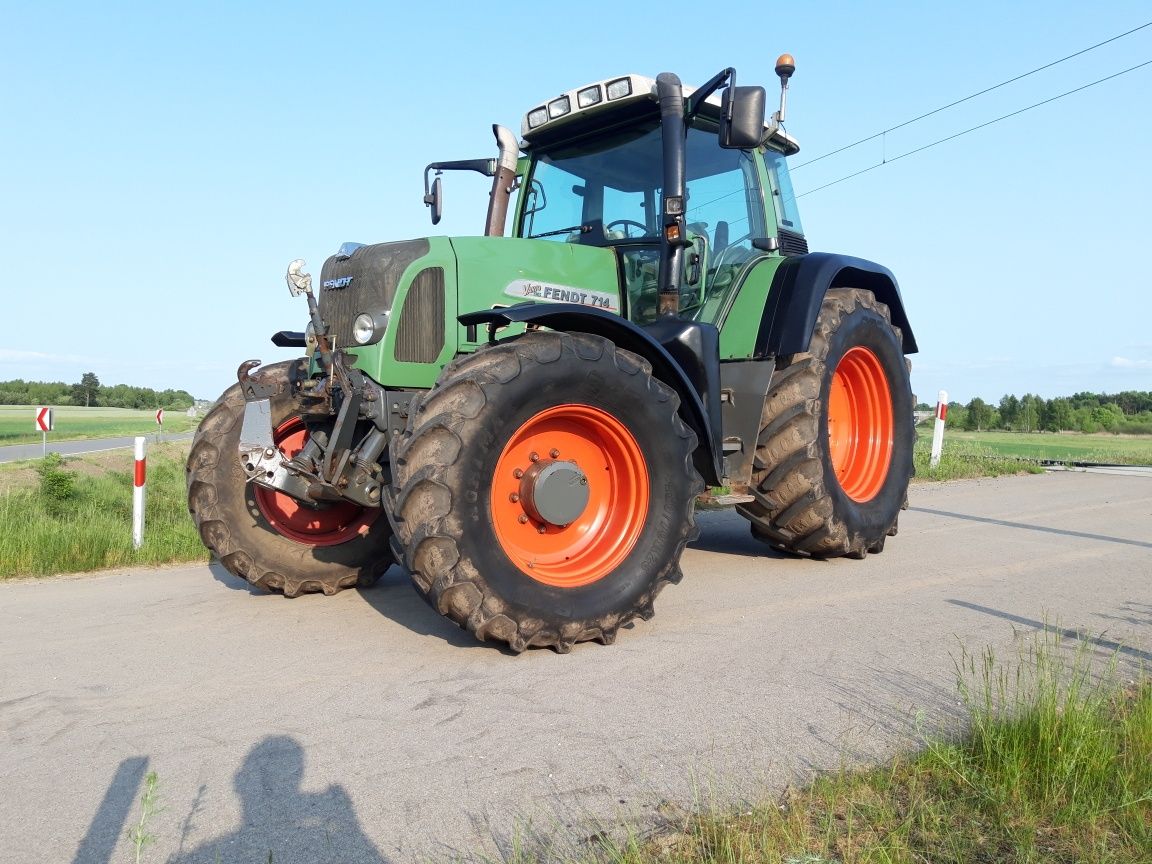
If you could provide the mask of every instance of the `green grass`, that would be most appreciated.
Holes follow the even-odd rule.
[[[49,443],[57,441],[156,434],[160,430],[155,421],[155,411],[112,408],[88,408],[72,406],[53,407],[54,431],[47,434]],[[35,407],[2,405],[0,409],[0,446],[42,442],[41,433],[35,430]],[[165,412],[164,433],[175,433],[189,431],[195,428],[199,418],[189,418],[184,411]]]
[[[969,432],[950,429],[945,431],[944,452],[953,444],[975,445],[997,455],[1020,459],[1095,462],[1140,465],[1152,465],[1152,436],[1072,433],[1019,433],[1003,431],[981,432]],[[932,432],[931,425],[918,427],[919,439],[930,441]]]
[[[991,477],[1024,473],[1043,473],[1043,468],[1037,463],[1002,454],[977,441],[951,439],[947,433],[938,466],[930,467],[931,437],[921,434],[916,441],[914,452],[915,480],[939,481],[980,477]]]
[[[699,812],[653,835],[634,827],[623,840],[604,837],[594,854],[561,855],[564,860],[621,864],[736,864],[740,862],[787,862],[791,864],[900,864],[994,862],[1092,862],[1096,864],[1146,864],[1152,860],[1152,678],[1122,681],[1115,662],[1100,664],[1085,641],[1075,651],[1061,646],[1058,633],[1041,634],[1020,657],[1004,662],[990,650],[975,656],[963,652],[957,666],[957,691],[965,716],[960,729],[925,736],[920,750],[873,769],[839,771],[816,778],[808,787],[736,809]],[[539,859],[539,849],[523,848],[508,858],[525,862]]]
[[[132,453],[127,451],[68,459],[35,475],[25,466],[5,466],[0,475],[0,523],[11,527],[0,533],[0,579],[87,571],[140,564],[154,564],[207,559],[208,554],[195,531],[185,504],[184,458],[188,445],[170,444],[152,448],[148,455],[148,465],[144,546],[133,550],[131,538],[132,489]],[[45,468],[43,461],[34,464]]]

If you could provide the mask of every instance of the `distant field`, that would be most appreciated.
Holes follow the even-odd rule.
[[[57,441],[152,434],[158,431],[154,410],[140,410],[113,408],[90,408],[67,406],[53,407],[54,431],[47,434],[49,441]],[[41,433],[35,431],[35,408],[30,406],[0,406],[0,446],[41,442]],[[184,432],[195,428],[199,418],[188,418],[184,411],[165,411],[164,432]]]
[[[1091,462],[1141,465],[1152,465],[1152,436],[1066,433],[969,432],[946,429],[944,443],[945,451],[950,441],[960,441],[978,445],[1000,455],[1024,459]],[[920,439],[931,439],[931,425],[918,427]]]

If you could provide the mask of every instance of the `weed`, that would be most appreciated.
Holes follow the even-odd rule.
[[[155,842],[156,836],[149,831],[149,824],[153,816],[162,810],[159,806],[158,777],[155,771],[150,771],[144,779],[145,787],[140,800],[141,810],[139,821],[128,832],[128,838],[132,846],[134,857],[134,864],[140,864],[144,849]]]

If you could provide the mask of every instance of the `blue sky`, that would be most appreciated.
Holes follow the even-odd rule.
[[[179,388],[212,399],[231,383],[240,360],[291,357],[266,341],[275,329],[303,329],[306,307],[288,295],[282,276],[290,259],[304,257],[314,273],[341,242],[480,233],[487,201],[485,179],[455,174],[446,181],[446,218],[433,230],[422,202],[422,167],[431,160],[494,156],[493,121],[517,130],[523,111],[567,89],[618,73],[674,71],[693,84],[732,64],[743,82],[775,87],[773,60],[784,50],[797,57],[786,127],[803,145],[796,164],[1152,20],[1152,3],[1119,1],[1089,6],[1068,2],[534,5],[520,9],[489,4],[0,3],[0,256],[5,290],[0,378],[74,381],[94,370],[103,382]],[[1147,264],[1152,194],[1152,65],[801,199],[803,220],[812,248],[870,257],[895,271],[922,351],[914,360],[913,388],[927,402],[943,387],[961,401],[1029,391],[1050,397],[1085,390],[1152,389],[1152,281]],[[794,174],[800,193],[879,161],[1152,58],[1152,27]]]

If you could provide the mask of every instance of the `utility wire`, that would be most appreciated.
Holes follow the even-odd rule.
[[[904,127],[960,104],[1047,69],[1146,28],[1152,26],[1152,21],[1144,24],[1061,58],[1053,61],[990,87],[932,110],[926,113],[807,161],[790,167],[790,171],[794,171],[881,137],[888,133]]]
[[[861,175],[895,161],[915,154],[970,133],[1076,93],[1152,64],[1152,59],[1060,94],[972,127],[887,159],[843,177],[796,195],[797,199]]]

